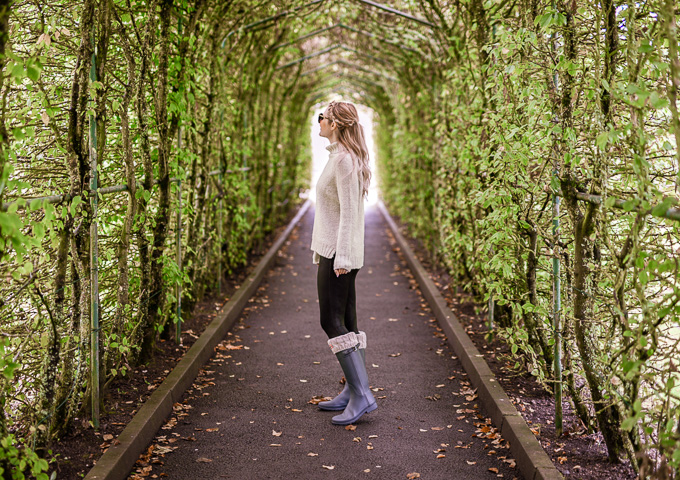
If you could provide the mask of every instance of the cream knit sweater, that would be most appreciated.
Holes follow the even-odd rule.
[[[329,159],[317,182],[316,189],[316,207],[313,227],[311,247],[313,251],[313,264],[319,264],[319,257],[332,258],[335,252],[334,269],[344,268],[348,270],[362,268],[364,259],[364,205],[361,181],[356,168],[352,173],[353,161],[350,153],[337,141],[326,147],[330,154]]]

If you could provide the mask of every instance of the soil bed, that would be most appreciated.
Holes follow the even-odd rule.
[[[248,276],[298,212],[301,205],[288,213],[288,217],[283,224],[265,238],[260,249],[249,252],[246,264],[234,270],[233,274],[222,281],[222,292],[209,292],[193,309],[191,315],[184,319],[181,336],[182,344],[178,346],[173,340],[162,340],[157,341],[155,357],[146,365],[139,365],[126,376],[115,380],[110,384],[105,394],[104,403],[100,418],[100,430],[96,431],[90,426],[88,418],[76,418],[65,435],[48,446],[57,460],[50,470],[56,470],[58,478],[70,479],[83,478],[110,444],[123,430],[156,387],[159,386],[212,320],[216,314]]]
[[[554,399],[527,371],[517,371],[514,367],[515,361],[507,344],[497,337],[487,342],[486,308],[475,302],[472,296],[451,285],[452,279],[443,267],[434,267],[428,254],[421,242],[404,235],[410,247],[423,265],[451,309],[459,319],[475,345],[483,355],[490,368],[559,471],[568,479],[589,480],[632,480],[638,478],[627,460],[620,464],[609,463],[603,437],[599,432],[587,435],[581,421],[573,411],[570,399],[564,393],[563,408],[563,423],[564,435],[556,438],[554,424]],[[395,222],[402,233],[407,231],[402,222],[394,215]]]

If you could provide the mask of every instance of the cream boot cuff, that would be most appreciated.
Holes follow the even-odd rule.
[[[364,349],[366,348],[366,335],[364,331],[359,331],[359,332],[357,335],[358,340],[359,344],[359,348]]]
[[[358,336],[354,332],[350,332],[347,334],[342,335],[329,339],[327,342],[333,353],[334,354],[347,349],[351,348],[355,346],[359,343]]]

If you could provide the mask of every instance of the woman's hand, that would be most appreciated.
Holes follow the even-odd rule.
[[[339,269],[335,269],[336,276],[337,278],[340,274],[344,274],[349,272],[345,269],[341,269],[343,268]]]

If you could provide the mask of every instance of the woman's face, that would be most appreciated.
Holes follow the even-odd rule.
[[[320,123],[320,133],[319,135],[323,137],[330,138],[332,134],[335,129],[335,124],[331,121],[329,119],[327,115],[329,115],[327,108],[323,113],[323,118]]]

